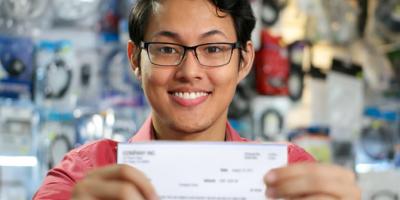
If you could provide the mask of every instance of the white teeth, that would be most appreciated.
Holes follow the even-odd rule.
[[[174,92],[173,95],[184,99],[196,99],[196,98],[208,95],[206,92]]]

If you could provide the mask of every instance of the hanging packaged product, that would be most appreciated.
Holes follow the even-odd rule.
[[[253,90],[247,80],[242,80],[237,86],[235,94],[231,103],[228,110],[228,118],[233,119],[239,119],[246,116],[249,116],[250,112],[250,101],[253,96],[255,96],[252,91]]]
[[[61,0],[54,0],[52,1],[54,16],[54,23],[57,25],[68,25],[72,24],[75,25],[77,24],[82,25],[93,26],[98,18],[97,14],[100,6],[101,0],[71,0],[67,1]]]
[[[264,141],[282,141],[286,140],[285,132],[286,126],[286,122],[287,114],[291,106],[291,101],[289,98],[280,96],[258,96],[251,99],[251,102],[250,102],[253,125],[252,124],[254,134],[252,139]]]
[[[349,63],[338,59],[333,59],[331,70],[327,77],[328,103],[329,123],[331,130],[331,136],[334,141],[354,141],[358,136],[361,130],[364,99],[363,75],[361,66],[353,63]]]
[[[396,0],[382,0],[380,1],[379,1],[375,11],[375,15],[376,21],[378,23],[375,23],[376,27],[375,26],[376,31],[382,35],[384,39],[389,40],[393,42],[398,42],[399,40],[400,28],[400,1]]]
[[[115,42],[119,40],[119,22],[121,19],[121,15],[123,15],[119,9],[119,6],[121,2],[118,0],[108,0],[101,4],[100,11],[100,15],[98,23],[99,23],[99,29],[100,35],[102,39],[105,43],[111,42]]]
[[[78,84],[76,84],[80,87],[80,91],[85,93],[79,95],[77,104],[80,106],[88,106],[93,105],[93,101],[98,101],[100,98],[100,92],[102,87],[101,82],[101,77],[99,76],[100,68],[100,56],[96,48],[82,48],[77,50],[76,54],[78,70],[79,71]]]
[[[7,101],[0,103],[0,155],[24,156],[31,155],[35,154],[35,133],[34,131],[37,124],[38,117],[32,104],[18,103],[14,103]]]
[[[256,52],[256,57],[255,61],[256,69],[256,88],[259,93],[265,95],[280,95],[287,96],[289,92],[288,86],[288,82],[290,71],[289,66],[289,62],[286,49],[283,44],[281,37],[272,36],[267,30],[263,30],[262,35],[262,46],[260,51]]]
[[[137,108],[139,107],[121,106],[114,106],[114,107],[101,110],[97,111],[93,109],[82,109],[78,108],[80,115],[77,119],[76,128],[76,139],[77,137],[76,147],[92,141],[105,138],[120,142],[126,142],[133,136],[140,126],[144,121],[149,112],[148,110]]]
[[[250,2],[256,21],[255,26],[251,34],[251,39],[253,43],[255,51],[257,51],[260,49],[261,45],[261,34],[263,26],[261,17],[262,9],[262,0],[250,0]]]
[[[113,111],[107,110],[100,112],[93,110],[84,111],[78,108],[80,114],[77,119],[75,126],[76,126],[76,146],[80,146],[89,142],[103,138],[108,138],[105,136],[110,136],[112,132],[111,128],[115,121],[115,117]]]
[[[359,148],[359,152],[357,155],[357,163],[366,163],[389,162],[394,159],[395,151],[395,146],[399,138],[398,134],[400,118],[395,110],[392,111],[388,110],[384,110],[378,107],[367,107],[364,112],[364,119],[363,128],[358,142]]]
[[[72,110],[76,104],[80,89],[79,82],[80,70],[77,66],[77,61],[71,43],[68,41],[61,40],[59,41],[42,41],[39,45],[37,56],[37,64],[38,66],[36,76],[35,99],[38,105],[49,107],[59,107],[60,104],[62,107],[60,108]]]
[[[288,54],[290,65],[290,73],[288,82],[289,96],[293,101],[297,101],[301,99],[303,93],[304,85],[305,68],[311,66],[312,56],[311,50],[312,44],[308,41],[298,40],[288,45]],[[308,66],[305,66],[308,61]]]
[[[22,0],[3,0],[1,1],[0,2],[0,9],[1,13],[3,13],[6,18],[10,19],[19,20],[19,21],[24,20],[32,20],[32,19],[40,16],[46,9],[48,4],[48,0],[28,0],[30,1]]]
[[[393,70],[393,78],[391,81],[391,86],[386,92],[386,96],[390,96],[395,97],[398,99],[400,98],[400,47],[397,47],[399,48],[389,51],[387,54],[388,59],[390,60],[391,66]]]
[[[329,92],[327,89],[327,74],[321,69],[314,66],[311,66],[309,73],[310,77],[309,85],[311,98],[310,100],[311,116],[311,124],[317,124],[321,125],[328,126],[329,122],[329,118],[328,97]]]
[[[141,88],[141,84],[136,78],[130,66],[128,59],[126,55],[126,50],[120,46],[117,45],[104,51],[104,58],[101,70],[102,88],[102,98],[106,101],[108,101],[110,105],[114,105],[118,104],[123,105],[139,106],[139,107],[147,105],[145,97]]]
[[[302,10],[309,16],[305,27],[307,38],[314,42],[319,41],[326,41],[331,42],[335,44],[348,44],[352,42],[356,38],[357,34],[357,13],[358,9],[356,5],[346,0],[327,1],[323,0],[315,0],[311,1],[307,0],[298,0],[298,4],[301,10]]]
[[[40,151],[43,156],[41,163],[44,163],[46,169],[50,169],[60,162],[66,153],[70,151],[74,146],[76,140],[75,135],[75,119],[72,113],[68,112],[60,112],[53,110],[41,110],[40,135],[41,133],[41,147]]]
[[[34,64],[34,45],[33,41],[29,38],[21,38],[5,36],[0,36],[0,98],[7,98],[28,100],[32,100],[33,75],[35,71]]]
[[[286,0],[262,0],[262,7],[261,16],[262,22],[264,25],[269,27],[274,25],[279,19],[281,10],[287,5],[288,1]]]

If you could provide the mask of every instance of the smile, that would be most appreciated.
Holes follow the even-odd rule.
[[[203,97],[208,95],[208,93],[204,92],[173,92],[172,95],[185,99],[191,100],[192,99],[196,99],[200,97]]]
[[[181,106],[186,107],[193,107],[201,104],[206,101],[211,94],[213,92],[201,91],[173,91],[169,92],[170,96],[174,102]]]

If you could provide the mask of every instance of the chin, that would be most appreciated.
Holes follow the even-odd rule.
[[[195,121],[197,122],[178,121],[180,122],[173,122],[172,126],[172,130],[173,129],[183,134],[192,134],[204,132],[211,127],[211,123],[203,122]],[[185,123],[182,123],[183,122]]]

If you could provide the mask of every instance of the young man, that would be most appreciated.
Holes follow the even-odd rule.
[[[145,94],[152,108],[151,115],[130,142],[156,140],[207,141],[246,141],[232,129],[227,120],[228,107],[233,97],[237,84],[249,73],[254,57],[254,50],[250,37],[255,21],[248,0],[139,0],[131,13],[129,27],[131,41],[128,45],[128,54],[132,68],[142,85]],[[70,152],[59,165],[49,172],[42,186],[33,199],[106,199],[157,199],[156,191],[143,173],[136,169],[125,165],[116,165],[116,142],[109,140],[101,140],[81,147]],[[360,199],[360,194],[352,172],[339,167],[314,163],[312,157],[298,147],[289,144],[289,166],[273,170],[263,177],[268,188],[266,196],[274,198],[301,199]]]

